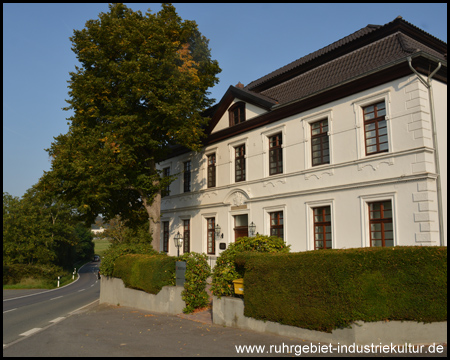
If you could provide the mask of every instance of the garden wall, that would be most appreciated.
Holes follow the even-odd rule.
[[[183,287],[169,286],[164,286],[159,293],[155,295],[139,290],[128,288],[126,288],[122,280],[118,278],[102,276],[100,286],[100,303],[125,306],[153,312],[171,314],[181,314],[186,306],[180,295],[184,289]]]
[[[391,343],[396,345],[413,344],[434,344],[447,343],[447,322],[423,323],[419,323],[411,321],[367,322],[356,322],[351,328],[337,329],[329,333],[305,329],[293,326],[279,324],[274,322],[257,320],[244,316],[244,302],[241,298],[225,297],[218,298],[213,295],[213,323],[217,325],[235,327],[243,329],[292,337],[315,342],[348,345],[381,345],[390,345]]]

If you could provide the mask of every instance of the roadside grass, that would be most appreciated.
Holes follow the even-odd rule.
[[[11,285],[3,285],[3,290],[16,289],[52,289],[57,288],[57,279],[54,280],[41,278],[34,278],[31,277],[23,279],[18,283]],[[60,278],[60,287],[68,284],[74,281],[72,278],[72,274],[67,273]]]
[[[104,253],[109,247],[112,244],[106,239],[94,239],[94,253],[102,257]]]

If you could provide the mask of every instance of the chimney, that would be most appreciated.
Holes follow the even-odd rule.
[[[244,88],[244,85],[240,82],[236,85],[234,86],[241,89]]]

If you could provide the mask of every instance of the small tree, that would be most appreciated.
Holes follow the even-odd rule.
[[[235,243],[230,244],[227,249],[223,251],[217,260],[213,271],[211,291],[216,296],[234,296],[233,280],[235,280],[244,276],[238,272],[236,268],[235,259],[238,254],[246,251],[265,252],[273,253],[278,252],[282,252],[286,253],[290,251],[290,245],[286,245],[281,238],[274,236],[266,236],[257,234],[255,237],[242,237],[237,239]]]

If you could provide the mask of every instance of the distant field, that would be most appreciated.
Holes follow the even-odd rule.
[[[107,249],[110,245],[110,243],[108,240],[100,239],[96,239],[94,240],[93,240],[95,245],[94,250],[95,254],[102,256],[103,256],[103,254]]]

